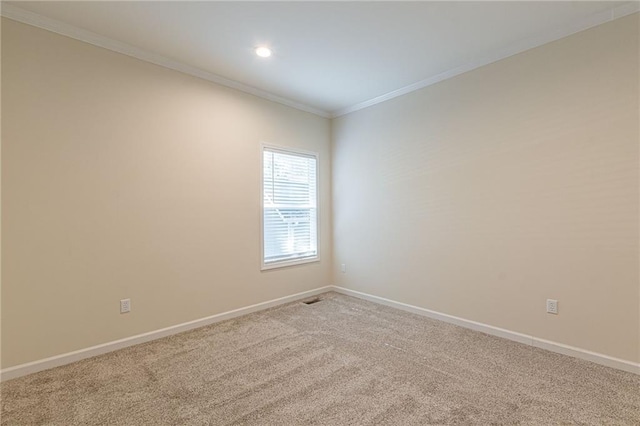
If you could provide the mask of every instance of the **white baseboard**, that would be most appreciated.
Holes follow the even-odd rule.
[[[640,364],[620,359],[559,343],[465,319],[415,306],[337,286],[327,286],[268,301],[161,329],[75,351],[0,370],[0,381],[4,381],[60,366],[154,340],[241,316],[323,293],[329,291],[333,291],[395,308],[496,336],[603,365],[640,375]]]
[[[343,294],[406,311],[488,334],[504,338],[554,352],[589,361],[602,365],[640,375],[640,364],[575,347],[500,328],[423,308],[403,303],[361,292],[337,286],[332,286],[332,290]]]
[[[332,285],[311,290],[241,308],[157,330],[106,343],[75,351],[0,370],[0,381],[4,381],[60,366],[128,347],[138,344],[147,342],[226,320],[241,316],[323,293],[332,290]]]

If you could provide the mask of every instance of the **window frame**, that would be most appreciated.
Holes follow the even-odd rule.
[[[318,262],[320,261],[320,248],[321,244],[320,227],[320,207],[321,203],[320,198],[320,156],[318,152],[311,151],[295,148],[280,146],[262,142],[260,145],[260,153],[259,157],[260,165],[260,187],[259,191],[260,197],[260,257],[261,271],[264,271]],[[264,206],[264,154],[266,150],[290,155],[294,155],[314,158],[316,162],[316,255],[312,257],[308,257],[265,263]]]

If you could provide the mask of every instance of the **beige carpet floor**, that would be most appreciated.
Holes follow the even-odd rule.
[[[452,424],[477,425],[534,425],[573,424],[640,425],[640,376],[611,369],[335,293],[325,293],[317,304],[293,303],[25,377],[4,382],[1,386],[3,425],[289,425],[306,424],[329,425],[423,425]]]

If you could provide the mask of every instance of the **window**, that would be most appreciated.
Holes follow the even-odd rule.
[[[319,260],[318,253],[317,154],[308,153],[263,146],[262,155],[263,170],[262,179],[262,269],[266,269]]]

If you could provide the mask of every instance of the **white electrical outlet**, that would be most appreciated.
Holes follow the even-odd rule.
[[[344,264],[341,264],[341,271],[342,273],[346,273],[346,264],[342,263]]]
[[[131,303],[130,299],[124,299],[120,300],[120,312],[121,314],[130,312],[131,308]]]
[[[556,300],[551,299],[547,299],[546,304],[546,309],[547,313],[554,314],[558,315],[558,301]]]

